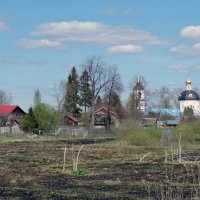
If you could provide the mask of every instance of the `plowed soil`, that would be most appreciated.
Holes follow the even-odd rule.
[[[34,141],[30,140],[18,142],[6,142],[0,143],[0,199],[25,199],[30,200],[37,199],[41,200],[48,199],[79,199],[136,199],[161,199],[162,194],[167,197],[167,193],[173,197],[178,197],[175,199],[191,199],[199,194],[199,172],[195,177],[191,170],[175,172],[173,170],[175,163],[164,163],[164,151],[158,148],[135,147],[109,139],[93,140],[63,140],[41,141],[38,139]],[[84,145],[79,157],[78,168],[84,167],[90,171],[90,174],[80,175],[72,174],[72,153],[76,156],[82,144]],[[63,158],[65,145],[67,147],[65,171],[63,171]],[[140,162],[140,158],[149,152],[151,153]]]

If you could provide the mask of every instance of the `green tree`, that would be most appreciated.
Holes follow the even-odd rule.
[[[34,94],[33,100],[34,98],[34,104],[35,106],[41,103],[41,94],[39,90],[40,89],[37,89]]]
[[[77,72],[75,67],[73,67],[70,74],[69,73],[68,80],[66,86],[66,91],[64,107],[65,111],[72,114],[75,117],[80,117],[81,115],[81,110],[79,105],[80,105],[79,87],[79,82]]]
[[[194,113],[193,109],[189,107],[185,107],[184,110],[184,114],[183,112],[184,116],[184,120],[189,121],[195,120],[194,119]]]
[[[29,111],[24,118],[22,122],[22,128],[23,130],[28,132],[33,131],[38,129],[38,123],[33,110],[31,106],[29,109]]]
[[[91,89],[89,76],[87,70],[84,70],[80,78],[80,96],[81,104],[84,108],[85,114],[86,116],[87,107],[91,107],[92,103],[92,93]]]
[[[36,105],[34,109],[35,116],[38,123],[38,129],[47,133],[50,132],[55,131],[55,130],[59,125],[60,119],[59,112],[57,111],[52,107],[51,106],[44,103],[39,103],[41,104]]]

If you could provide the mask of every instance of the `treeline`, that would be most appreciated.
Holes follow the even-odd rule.
[[[100,56],[88,56],[83,64],[79,73],[74,65],[66,78],[54,87],[54,98],[57,104],[56,108],[46,104],[41,101],[41,95],[39,90],[35,90],[34,101],[34,106],[30,108],[28,113],[24,120],[23,127],[25,130],[32,129],[39,129],[44,131],[48,131],[56,128],[60,123],[65,115],[69,114],[81,120],[87,126],[92,129],[94,125],[94,114],[96,109],[102,106],[106,107],[108,111],[114,107],[118,115],[120,121],[126,117],[139,119],[144,114],[137,109],[137,99],[133,92],[133,88],[137,81],[136,75],[131,83],[130,92],[128,99],[122,103],[120,95],[124,88],[121,79],[120,75],[118,72],[117,66],[111,66],[105,63]],[[171,90],[165,86],[160,87],[159,89],[151,90],[147,87],[146,81],[143,76],[140,79],[145,91],[146,110],[150,111],[153,108],[161,109],[162,108],[179,108],[178,100],[177,100],[180,93],[183,89],[177,88]],[[1,90],[0,91],[0,105],[9,105],[12,101],[11,97]],[[200,90],[194,89],[198,92]]]
[[[34,100],[34,106],[29,109],[29,111],[25,117],[22,124],[23,129],[28,132],[40,130],[46,132],[55,130],[62,122],[66,115],[70,115],[78,119],[83,122],[85,126],[92,130],[94,126],[94,113],[96,109],[102,106],[106,106],[108,110],[115,106],[116,111],[120,113],[122,109],[122,105],[120,97],[120,93],[122,92],[123,88],[122,82],[116,66],[110,66],[105,63],[100,57],[94,56],[89,56],[86,60],[82,65],[82,70],[79,75],[75,66],[73,66],[67,78],[67,81],[61,81],[60,84],[55,86],[54,98],[56,99],[57,105],[57,109],[55,109],[51,106],[44,103],[42,103],[40,91],[38,90],[35,91]]]

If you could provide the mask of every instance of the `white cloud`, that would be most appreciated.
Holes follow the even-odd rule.
[[[0,66],[29,66],[38,67],[43,66],[47,63],[44,61],[40,61],[34,62],[36,61],[28,60],[23,58],[17,57],[0,57]]]
[[[65,50],[67,48],[59,42],[55,41],[53,41],[45,39],[37,40],[22,39],[20,40],[19,40],[15,43],[19,46],[30,49],[41,48],[50,48],[61,51],[61,50]]]
[[[0,32],[5,32],[9,31],[9,28],[4,22],[0,21]]]
[[[200,26],[188,26],[184,28],[183,28],[180,33],[182,37],[184,37],[192,39],[200,39]]]
[[[53,38],[58,41],[82,42],[89,42],[109,45],[107,44],[118,45],[135,43],[139,43],[155,45],[167,44],[167,42],[155,36],[149,32],[143,30],[139,30],[126,26],[114,26],[93,22],[81,22],[75,21],[67,22],[63,21],[63,22],[52,23],[48,23],[39,25],[35,31],[31,32],[31,36],[43,36]]]
[[[192,66],[188,66],[181,64],[176,64],[178,65],[173,65],[168,67],[169,70],[180,73],[189,73],[197,71],[200,71],[200,65]]]
[[[200,56],[200,43],[197,43],[192,46],[185,45],[181,45],[171,48],[171,52],[174,53],[182,55],[189,57],[193,57]]]
[[[108,53],[113,54],[132,54],[141,53],[143,52],[143,48],[140,46],[134,45],[128,44],[130,45],[119,45],[113,46],[109,48],[108,49]]]

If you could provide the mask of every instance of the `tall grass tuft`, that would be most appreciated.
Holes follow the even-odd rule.
[[[194,143],[195,141],[199,141],[200,139],[200,122],[198,119],[198,121],[183,123],[178,126],[173,132],[174,132],[174,138],[178,138],[181,132],[181,138],[182,142],[187,143],[185,144],[190,143]]]

